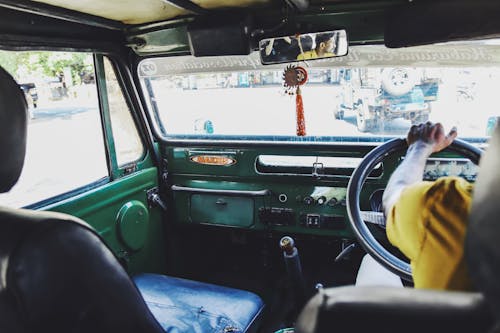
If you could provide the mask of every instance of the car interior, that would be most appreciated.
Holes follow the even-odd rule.
[[[306,333],[348,330],[352,332],[494,332],[500,328],[500,288],[496,282],[498,262],[500,175],[498,171],[500,139],[496,87],[500,82],[500,4],[485,0],[375,0],[168,0],[122,1],[0,0],[0,152],[5,161],[0,164],[0,332],[245,332]],[[414,288],[409,260],[386,239],[382,195],[391,175],[405,157],[407,130],[413,125],[428,121],[458,127],[459,136],[449,148],[428,158],[422,180],[432,181],[444,176],[460,176],[475,185],[465,244],[465,257],[474,291],[423,290]],[[359,268],[369,259],[374,270]]]

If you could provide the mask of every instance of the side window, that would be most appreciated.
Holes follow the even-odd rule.
[[[104,57],[104,69],[106,80],[106,88],[108,99],[111,123],[118,166],[122,166],[136,161],[142,157],[144,153],[144,148],[138,131],[133,119],[129,108],[124,97],[122,90],[116,76],[113,65],[107,57]]]
[[[18,182],[10,192],[0,195],[0,205],[18,207],[30,205],[94,183],[108,176],[108,171],[94,70],[93,56],[89,53],[57,52],[22,52],[0,51],[0,66],[4,67],[16,80],[25,94],[29,108],[28,136],[26,157],[22,174]]]

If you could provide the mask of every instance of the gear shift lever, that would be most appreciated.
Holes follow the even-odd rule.
[[[294,240],[290,236],[285,236],[280,240],[279,244],[281,249],[283,250],[283,254],[287,273],[292,285],[292,289],[299,309],[303,306],[306,300],[305,297],[305,285],[303,276],[302,271],[300,259],[297,249],[294,244]]]

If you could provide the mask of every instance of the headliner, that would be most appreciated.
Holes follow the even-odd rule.
[[[34,0],[37,2],[43,3],[88,14],[121,22],[129,25],[141,24],[172,19],[178,17],[193,15],[191,11],[178,7],[167,0],[98,0],[81,0],[77,1],[57,0]],[[193,3],[204,9],[212,10],[215,9],[250,8],[269,7],[276,4],[276,1],[270,0],[240,0],[236,1],[226,0],[192,0]]]

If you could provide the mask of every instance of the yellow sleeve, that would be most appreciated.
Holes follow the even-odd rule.
[[[457,290],[472,290],[465,263],[464,254],[464,241],[471,201],[472,185],[463,179],[456,177],[445,177],[433,182],[423,182],[407,187],[389,214],[387,224],[387,234],[391,243],[396,246],[410,259],[415,287],[420,288]]]
[[[424,206],[424,201],[425,193],[435,184],[432,182],[425,182],[423,181],[407,187],[402,192],[399,199],[393,207],[387,217],[386,232],[388,238],[392,245],[398,247],[403,254],[411,260],[415,260],[418,256],[419,250],[423,237],[423,231],[422,210]]]

